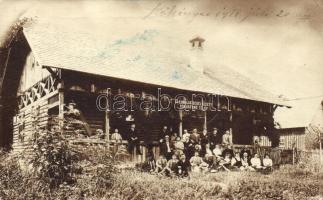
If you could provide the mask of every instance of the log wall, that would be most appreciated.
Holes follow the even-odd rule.
[[[48,113],[49,104],[47,99],[43,99],[38,102],[34,106],[30,106],[30,107],[22,110],[14,117],[14,121],[13,142],[12,148],[15,153],[22,152],[23,150],[27,150],[27,152],[30,152],[32,147],[32,142],[33,134],[38,130],[43,128],[47,128],[49,116]]]

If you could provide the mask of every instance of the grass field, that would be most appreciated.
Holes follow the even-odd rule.
[[[202,174],[193,174],[188,178],[181,179],[177,178],[171,178],[134,171],[133,170],[125,171],[117,175],[115,183],[105,197],[111,199],[318,199],[322,198],[323,186],[322,179],[322,175],[297,170],[290,166],[286,166],[275,172],[269,175],[265,175],[254,172],[225,172]]]
[[[300,200],[311,199],[321,200],[323,196],[323,173],[315,172],[301,166],[281,166],[280,170],[275,170],[272,174],[266,175],[255,172],[224,172],[200,174],[192,174],[187,178],[172,178],[145,172],[141,172],[132,167],[127,167],[119,168],[124,164],[114,163],[103,151],[87,147],[86,156],[75,164],[82,166],[80,172],[75,175],[76,181],[71,183],[65,182],[54,188],[50,187],[50,178],[43,176],[23,172],[19,166],[19,158],[13,158],[9,155],[5,154],[1,155],[0,170],[0,199],[113,199],[130,199],[134,200],[149,199],[153,200],[158,199],[235,199],[298,199]]]

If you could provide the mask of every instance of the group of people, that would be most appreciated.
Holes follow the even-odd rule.
[[[213,132],[209,135],[205,129],[200,135],[196,129],[193,129],[191,134],[186,130],[182,131],[185,133],[181,137],[174,133],[167,132],[167,126],[164,126],[159,137],[160,137],[160,156],[156,161],[151,151],[148,155],[148,164],[150,172],[162,173],[170,175],[188,176],[189,171],[196,172],[238,171],[244,170],[269,172],[272,170],[273,162],[267,153],[262,160],[257,152],[251,155],[251,151],[244,147],[241,151],[234,151],[232,144],[232,134],[228,130],[222,135],[218,134],[218,129],[214,128]]]
[[[260,156],[257,151],[252,155],[250,150],[244,148],[240,151],[234,151],[232,143],[232,133],[227,129],[224,134],[220,134],[217,128],[213,129],[212,133],[208,133],[205,129],[199,134],[197,129],[193,129],[191,133],[185,129],[182,136],[180,136],[176,133],[173,132],[165,125],[158,134],[160,154],[159,158],[156,160],[151,148],[148,147],[147,160],[147,164],[150,172],[163,173],[170,175],[188,176],[189,171],[196,172],[215,172],[223,170],[224,171],[238,171],[242,170],[255,171],[271,171],[273,164],[272,160],[268,155]],[[128,150],[130,154],[136,151],[137,154],[141,155],[138,134],[135,124],[132,124],[128,134]],[[122,137],[116,128],[111,136],[111,140],[122,142]]]

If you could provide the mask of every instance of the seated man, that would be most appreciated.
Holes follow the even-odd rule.
[[[194,155],[190,160],[190,162],[192,169],[193,172],[200,172],[205,169],[206,166],[207,168],[207,164],[205,163],[204,163],[203,159],[199,156],[199,152],[197,150]]]
[[[254,156],[250,161],[251,163],[251,167],[256,170],[259,170],[263,168],[261,164],[261,161],[257,153],[255,153]]]
[[[67,108],[67,112],[66,110],[64,114],[68,116],[78,117],[80,116],[80,112],[77,108],[76,110],[76,103],[73,101],[72,101],[68,104]]]
[[[217,163],[216,164],[216,159],[214,155],[210,154],[206,154],[204,158],[204,162],[207,164],[208,171],[209,171],[215,168],[215,167]]]
[[[185,155],[183,153],[180,158],[177,164],[177,175],[181,177],[185,177],[188,176],[188,173],[190,169],[190,162],[187,160]]]
[[[105,137],[105,135],[102,129],[97,129],[96,132],[97,137],[100,139],[104,139]]]
[[[176,173],[177,169],[178,160],[176,155],[174,155],[176,154],[172,155],[172,159],[170,159],[167,163],[165,170],[166,174],[169,175],[174,175]]]
[[[226,154],[229,154],[231,158],[232,156],[233,158],[234,154],[232,145],[226,145],[223,151],[222,152],[222,157],[225,157]]]
[[[218,170],[222,170],[220,169],[227,171],[232,171],[230,170],[231,164],[231,155],[228,153],[226,153],[224,158],[219,161],[219,165]]]
[[[156,167],[155,172],[160,173],[164,173],[165,171],[166,165],[167,167],[167,162],[166,158],[162,155],[160,155],[158,160],[156,162]]]

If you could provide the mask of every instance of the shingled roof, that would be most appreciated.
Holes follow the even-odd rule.
[[[109,27],[100,32],[100,27],[88,27],[81,23],[71,26],[56,24],[45,22],[36,22],[29,26],[24,28],[23,32],[33,52],[41,65],[82,72],[129,80],[179,89],[209,93],[276,104],[283,105],[281,100],[268,92],[263,90],[259,85],[226,66],[220,66],[215,63],[205,63],[204,73],[199,73],[191,69],[189,47],[188,41],[193,38],[187,38],[186,43],[181,43],[171,34],[153,26],[152,27],[140,29],[133,24],[131,29],[129,24],[125,25],[122,21],[114,20]]]

